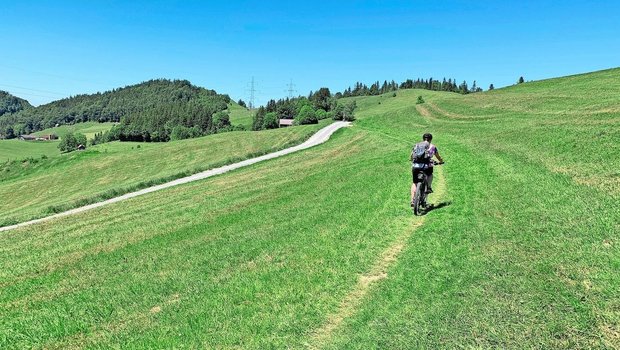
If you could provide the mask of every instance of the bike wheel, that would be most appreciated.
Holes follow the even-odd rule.
[[[414,213],[416,216],[420,215],[420,206],[423,199],[423,191],[425,191],[425,189],[422,182],[420,182],[416,184],[416,191],[414,199],[413,207]]]

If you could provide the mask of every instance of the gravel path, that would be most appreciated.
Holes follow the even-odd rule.
[[[200,180],[225,173],[229,171],[251,165],[266,160],[275,158],[315,146],[327,141],[334,132],[339,129],[350,125],[350,123],[339,121],[331,124],[321,129],[302,144],[254,158],[212,169],[181,178],[162,184],[154,186],[96,203],[73,209],[46,217],[25,222],[9,226],[0,227],[0,232],[30,225],[82,212],[142,195],[160,190],[178,185]]]

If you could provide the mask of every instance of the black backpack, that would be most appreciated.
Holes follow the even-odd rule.
[[[422,164],[427,164],[431,162],[431,158],[429,152],[430,146],[430,142],[426,141],[417,143],[412,150],[412,157],[413,163]]]

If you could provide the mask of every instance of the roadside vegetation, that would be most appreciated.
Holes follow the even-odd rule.
[[[176,187],[53,221],[0,234],[0,335],[0,348],[153,347],[242,348],[614,348],[620,346],[620,179],[620,68],[594,73],[528,83],[471,95],[415,89],[342,99],[357,106],[354,126],[338,132],[324,145],[212,178]],[[410,148],[426,132],[431,132],[446,164],[437,171],[435,192],[430,198],[436,207],[425,216],[414,218],[409,207]],[[233,135],[273,135],[276,131],[214,135],[204,140]],[[304,128],[285,128],[276,132],[296,132]],[[138,152],[160,145],[144,144]],[[127,166],[120,174],[136,170]]]

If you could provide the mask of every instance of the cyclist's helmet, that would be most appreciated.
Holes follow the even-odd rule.
[[[428,141],[430,142],[432,139],[432,134],[428,133],[425,133],[423,136],[423,140]]]

